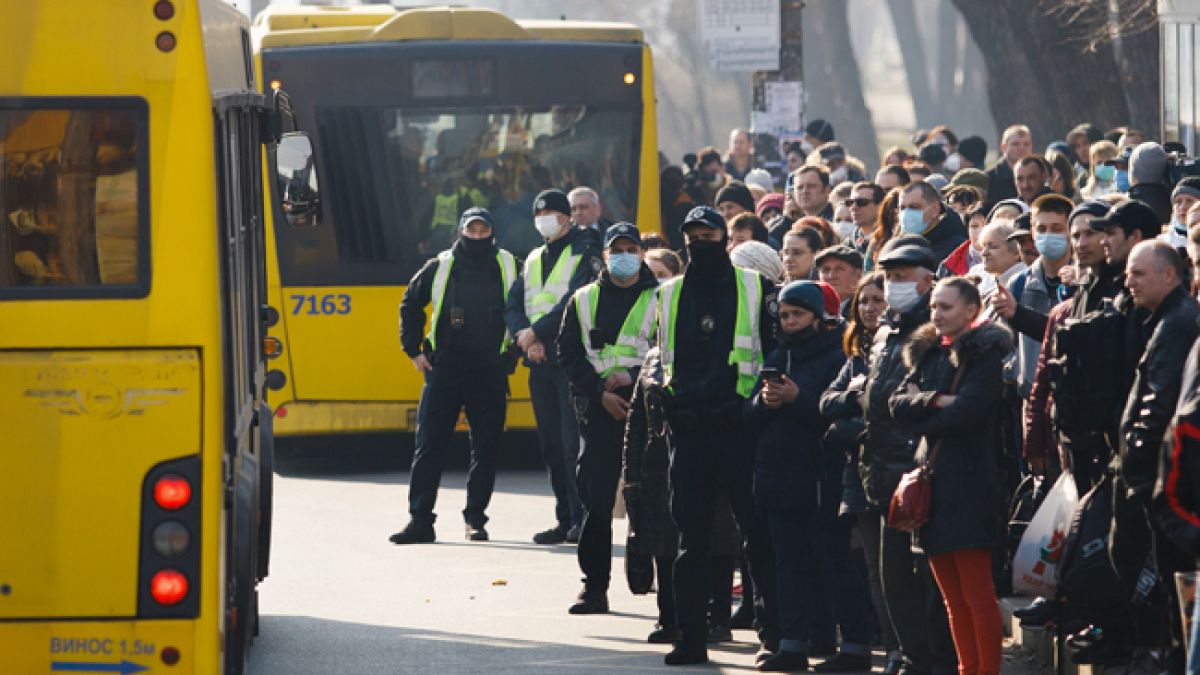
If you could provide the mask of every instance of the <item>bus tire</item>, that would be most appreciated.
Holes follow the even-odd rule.
[[[261,581],[267,577],[269,568],[273,513],[273,486],[275,447],[275,440],[273,434],[273,418],[269,406],[263,404],[260,409],[258,417],[260,441],[259,446],[258,540],[257,545],[257,563],[256,570],[257,580]]]
[[[249,453],[242,453],[235,474],[231,540],[232,552],[228,604],[232,610],[227,632],[229,665],[228,672],[237,675],[245,672],[254,624],[254,596],[257,579],[254,568],[257,558],[255,547],[257,540],[255,530],[257,511],[258,470],[256,457]]]

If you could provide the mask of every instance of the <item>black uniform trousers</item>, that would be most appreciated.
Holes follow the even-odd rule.
[[[467,502],[463,514],[466,524],[481,528],[488,520],[485,512],[493,493],[498,455],[505,421],[507,386],[507,374],[499,360],[451,354],[440,354],[432,370],[427,372],[418,408],[414,456],[410,473],[409,510],[413,522],[431,523],[437,518],[433,512],[444,466],[444,460],[460,413],[464,408],[470,432],[471,456],[467,481]]]
[[[530,365],[529,370],[529,388],[536,424],[542,461],[546,467],[555,499],[555,515],[558,527],[565,531],[582,520],[582,507],[576,484],[576,476],[580,439],[577,417],[573,407],[573,397],[565,372],[556,365]]]
[[[609,588],[612,558],[612,520],[617,488],[622,468],[622,450],[624,435],[624,422],[615,420],[600,404],[592,404],[587,412],[577,475],[577,486],[583,505],[583,519],[577,553],[580,568],[584,575],[585,587],[588,593],[602,594]]]
[[[913,672],[937,675],[952,675],[958,672],[957,655],[949,629],[948,619],[944,602],[926,557],[912,552],[912,534],[887,527],[886,516],[881,515],[880,560],[881,581],[889,613],[903,653],[911,664]]]
[[[718,493],[725,491],[742,534],[744,548],[753,582],[758,591],[756,595],[756,615],[760,624],[759,638],[765,645],[776,646],[780,637],[774,565],[765,518],[756,512],[752,492],[754,459],[749,434],[738,425],[727,426],[674,424],[675,440],[670,464],[671,513],[679,531],[680,544],[674,570],[674,583],[677,618],[683,641],[690,644],[704,644],[706,637],[706,606],[708,601],[710,536]]]

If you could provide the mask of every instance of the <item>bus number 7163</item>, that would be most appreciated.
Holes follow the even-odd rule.
[[[298,315],[302,313],[309,315],[344,315],[351,313],[351,296],[347,294],[327,294],[319,296],[314,294],[294,294],[290,296],[293,303],[291,315]]]

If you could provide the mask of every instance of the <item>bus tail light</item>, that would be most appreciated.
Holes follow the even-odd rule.
[[[269,359],[275,359],[282,355],[283,347],[281,340],[276,337],[268,336],[263,339],[263,354]]]
[[[172,519],[159,524],[154,530],[152,536],[153,546],[156,553],[165,558],[172,559],[178,558],[187,552],[191,542],[191,534],[183,524]]]
[[[150,469],[143,480],[139,542],[137,618],[193,618],[199,615],[199,600],[201,581],[201,542],[202,462],[199,454],[161,463]]]
[[[156,18],[163,21],[171,19],[175,14],[175,9],[173,4],[168,0],[161,0],[154,5],[153,12]]]
[[[178,604],[186,598],[188,593],[188,580],[181,572],[173,569],[166,569],[155,574],[151,581],[151,594],[155,601],[164,606],[173,606]]]
[[[158,49],[163,52],[170,52],[176,47],[176,39],[174,34],[168,31],[162,31],[156,38],[155,42]]]
[[[275,417],[281,419],[287,417],[288,412],[286,406],[281,406],[276,409],[275,413]]]
[[[157,505],[162,508],[169,511],[175,511],[187,505],[191,497],[191,486],[187,480],[177,475],[167,475],[157,480],[154,486],[154,498]]]
[[[623,82],[627,85],[631,85],[635,84],[636,80],[636,75],[631,71],[625,73],[623,77]]]

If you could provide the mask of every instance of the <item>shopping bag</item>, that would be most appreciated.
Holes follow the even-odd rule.
[[[1064,471],[1045,498],[1030,522],[1020,542],[1012,563],[1014,592],[1023,595],[1052,597],[1056,588],[1056,571],[1078,501],[1077,489],[1070,472]]]

